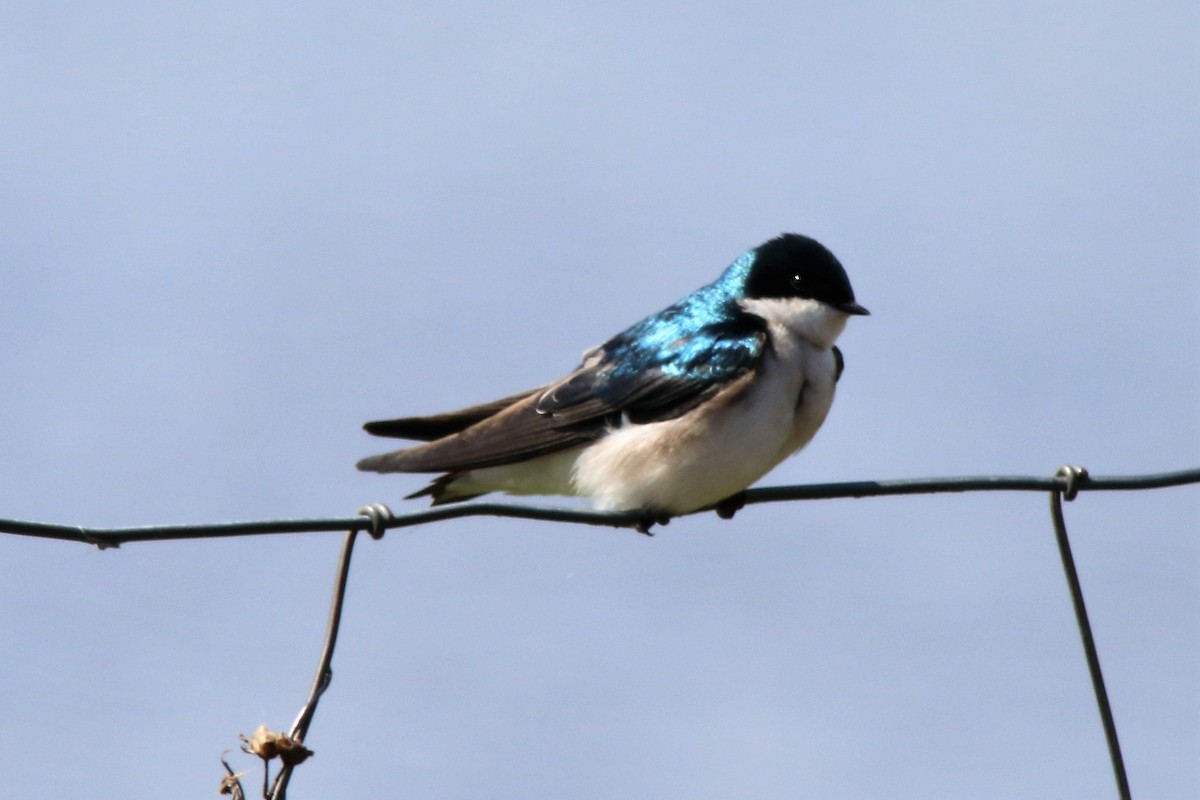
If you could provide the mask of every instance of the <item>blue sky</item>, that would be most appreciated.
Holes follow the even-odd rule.
[[[347,515],[369,501],[408,511],[421,478],[357,474],[353,462],[382,448],[359,430],[362,421],[479,402],[562,375],[592,345],[713,278],[742,251],[786,229],[814,235],[839,255],[871,317],[853,320],[841,341],[848,367],[829,421],[811,445],[763,484],[995,473],[1048,475],[1066,461],[1105,475],[1165,471],[1200,464],[1200,13],[1194,3],[1037,3],[985,7],[953,3],[700,5],[458,4],[422,9],[366,4],[8,4],[0,14],[0,194],[5,425],[0,427],[0,516],[96,526]],[[1018,493],[759,505],[734,519],[679,519],[654,538],[541,523],[473,518],[360,543],[334,673],[307,743],[317,752],[292,783],[295,796],[532,797],[1111,797],[1111,774],[1043,497]],[[101,553],[79,545],[4,538],[0,771],[12,796],[194,796],[215,790],[219,755],[260,724],[286,728],[302,703],[317,657],[339,537],[335,536],[132,545]],[[1200,556],[1197,489],[1083,497],[1066,509],[1135,795],[1190,799],[1200,790]]]

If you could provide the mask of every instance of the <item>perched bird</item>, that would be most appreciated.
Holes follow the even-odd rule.
[[[743,490],[810,441],[827,416],[845,362],[834,344],[850,316],[870,313],[858,303],[842,265],[824,245],[800,234],[783,234],[741,255],[714,281],[585,353],[579,368],[557,382],[458,411],[366,423],[369,434],[422,441],[420,445],[363,459],[357,468],[370,472],[443,472],[413,497],[430,496],[434,505],[462,501],[488,493],[577,495],[590,498],[600,510],[637,511],[649,523],[715,505],[729,517],[740,506]]]

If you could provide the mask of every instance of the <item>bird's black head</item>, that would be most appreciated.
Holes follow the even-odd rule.
[[[845,270],[835,256],[825,247],[813,239],[799,234],[787,233],[766,242],[753,250],[755,258],[745,278],[744,295],[746,299],[805,298],[822,302],[847,314],[865,315],[870,313],[855,301],[855,297]]]

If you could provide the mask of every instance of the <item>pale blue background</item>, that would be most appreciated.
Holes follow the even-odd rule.
[[[767,478],[769,484],[987,473],[1048,474],[1069,460],[1102,475],[1162,471],[1200,464],[1200,8],[1195,3],[1037,2],[1001,4],[449,4],[423,10],[388,4],[5,4],[0,12],[0,371],[2,386],[0,516],[97,526],[348,515],[367,501],[401,502],[422,479],[357,474],[354,461],[382,448],[358,429],[364,420],[477,402],[559,376],[591,345],[711,279],[742,250],[786,229],[816,235],[840,256],[873,317],[853,320],[841,343],[849,363],[832,416],[811,447]],[[710,517],[677,521],[655,538],[543,523],[474,519],[363,541],[354,566],[335,678],[308,739],[317,754],[292,783],[296,798],[992,798],[1113,796],[1107,756],[1042,495],[1010,494],[839,501],[753,507],[729,524]],[[315,667],[339,536],[307,536],[94,548],[0,537],[0,777],[7,797],[213,797],[222,753],[258,725],[289,726]],[[1194,799],[1200,792],[1200,489],[1085,496],[1066,509],[1136,795]]]

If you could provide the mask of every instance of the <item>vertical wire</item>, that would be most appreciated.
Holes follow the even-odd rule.
[[[1051,511],[1058,547],[1070,593],[1096,699],[1104,730],[1120,800],[1131,800],[1131,794],[1115,723],[1108,697],[1079,579],[1068,538],[1062,507],[1062,491],[1056,490],[1051,493]]]
[[[327,625],[326,636],[320,660],[308,698],[291,729],[290,737],[298,742],[303,742],[316,710],[320,698],[329,686],[332,679],[332,658],[338,635],[352,552],[358,530],[350,530],[346,535],[340,557]],[[263,793],[272,800],[284,800],[294,765],[286,764],[280,770],[269,793]]]

